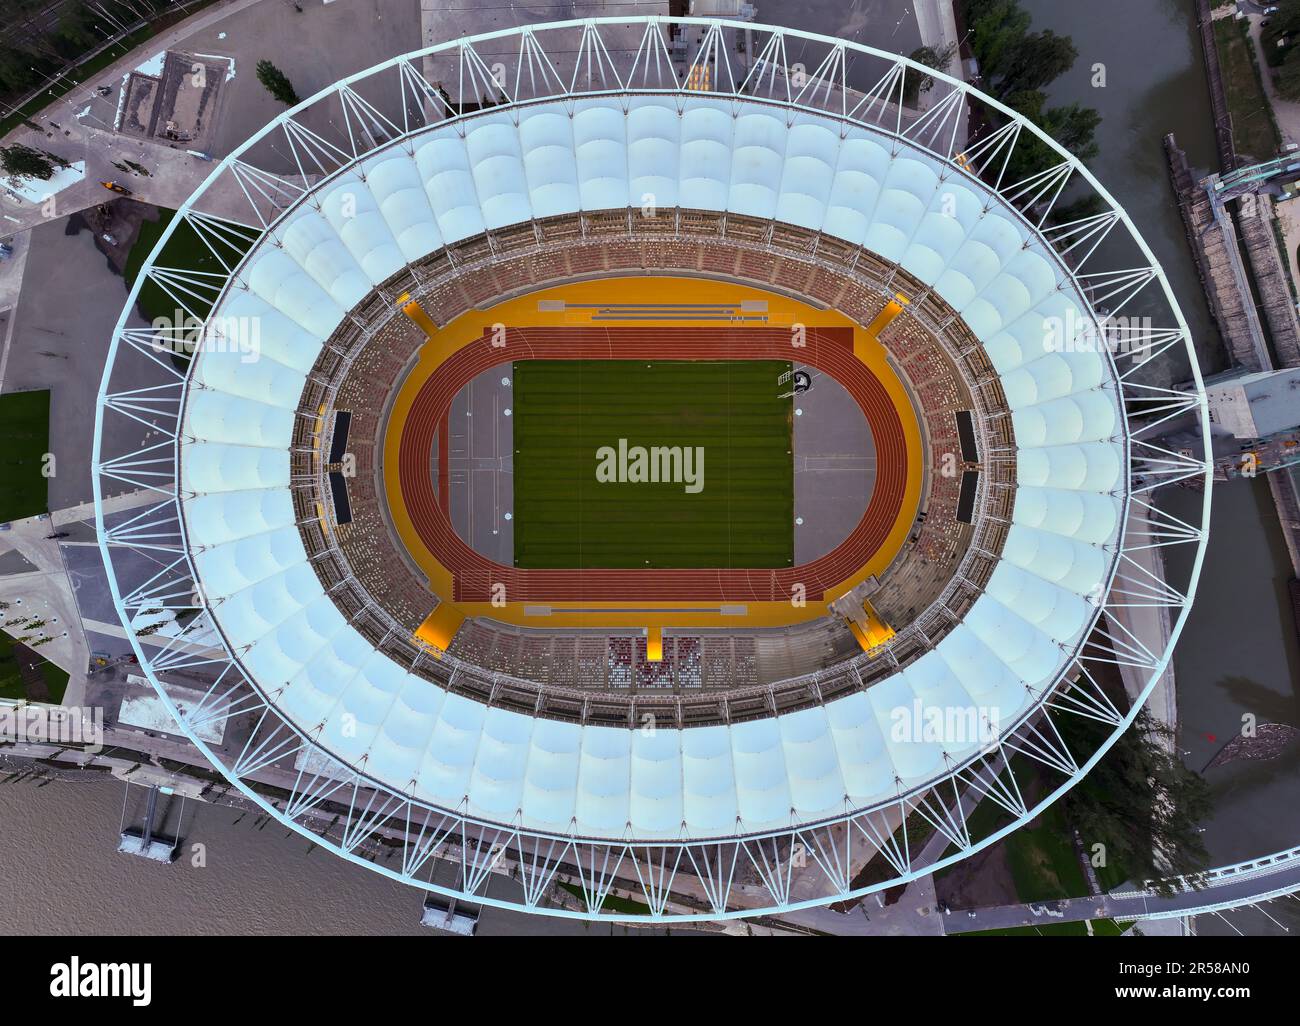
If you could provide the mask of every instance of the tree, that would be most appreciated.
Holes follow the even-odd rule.
[[[65,162],[53,159],[51,154],[20,144],[14,144],[0,149],[0,167],[7,176],[17,178],[33,178],[47,181],[53,177],[57,165]]]
[[[1300,0],[1279,0],[1277,13],[1271,16],[1261,30],[1261,50],[1267,64],[1271,67],[1280,67],[1293,50],[1300,34]]]
[[[1300,100],[1300,56],[1291,56],[1277,71],[1274,75],[1274,84],[1279,96],[1286,100],[1295,101]]]
[[[266,59],[261,59],[256,66],[256,76],[259,81],[275,99],[287,106],[297,105],[300,101],[289,80],[273,63]]]
[[[1210,862],[1198,824],[1212,812],[1213,802],[1208,782],[1184,765],[1175,750],[1172,731],[1143,708],[1134,723],[1090,773],[1065,795],[1066,814],[1088,846],[1101,843],[1111,865],[1122,867],[1137,883],[1153,882],[1180,874],[1195,880]],[[1057,724],[1066,743],[1074,750],[1092,750],[1112,728],[1107,724],[1072,715],[1061,717]],[[1172,892],[1166,884],[1156,889]]]
[[[44,76],[50,72],[55,66],[48,57],[39,56],[29,51],[11,46],[0,46],[0,81],[6,89],[12,92],[24,92],[38,85]]]
[[[106,37],[95,30],[96,20],[84,4],[72,7],[60,18],[52,40],[54,48],[70,60],[80,56],[94,47]]]
[[[911,59],[929,68],[942,72],[947,71],[956,53],[956,44],[950,44],[937,50],[929,46],[919,47],[910,54]],[[904,102],[909,105],[915,105],[921,94],[928,92],[933,87],[934,81],[933,77],[908,68],[905,73],[904,86]]]
[[[1086,161],[1096,156],[1098,148],[1094,138],[1102,116],[1095,110],[1076,103],[1064,107],[1046,108],[1046,94],[1038,90],[1017,93],[1007,97],[1006,104],[1041,128],[1077,158]],[[1006,174],[1009,182],[1021,181],[1061,163],[1059,155],[1028,132],[1022,132],[1013,151]]]
[[[1110,210],[1104,200],[1095,192],[1089,191],[1078,199],[1067,203],[1058,201],[1054,206],[1046,223],[1050,226],[1064,225],[1099,215]]]
[[[1078,53],[1071,39],[1048,30],[1025,35],[1007,48],[994,87],[1000,95],[1041,89],[1066,72],[1073,66]]]
[[[985,89],[999,100],[1019,92],[1040,90],[1073,66],[1078,54],[1071,39],[1049,30],[1030,33],[1031,17],[1019,7],[1019,0],[966,0],[964,11],[971,48],[979,63]]]
[[[1028,32],[1031,22],[1030,15],[1020,8],[1017,0],[967,0],[964,10],[971,48],[980,66],[980,72],[987,84],[999,78],[1003,73],[1009,54]]]
[[[1081,160],[1088,161],[1097,155],[1098,147],[1095,141],[1095,133],[1102,120],[1100,113],[1096,109],[1084,107],[1077,102],[1066,106],[1047,109],[1039,125],[1064,147]]]

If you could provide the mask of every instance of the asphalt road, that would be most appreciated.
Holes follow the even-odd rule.
[[[56,459],[56,472],[49,482],[50,509],[60,509],[92,499],[90,469],[96,399],[112,333],[127,296],[124,280],[109,268],[106,258],[95,248],[89,230],[67,235],[67,220],[40,225],[31,232],[28,258],[9,345],[3,386],[5,392],[51,388],[50,445]],[[151,439],[146,427],[119,416],[107,423],[114,443],[123,445]],[[140,387],[154,382],[141,380],[120,387]],[[133,315],[131,324],[143,326],[145,322]]]

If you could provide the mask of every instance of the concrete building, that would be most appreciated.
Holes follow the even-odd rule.
[[[1240,439],[1265,438],[1300,425],[1300,367],[1249,373],[1206,383],[1206,391],[1211,421]]]

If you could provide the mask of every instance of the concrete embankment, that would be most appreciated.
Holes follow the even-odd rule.
[[[1268,351],[1263,329],[1254,306],[1239,255],[1238,240],[1232,218],[1221,208],[1216,208],[1195,178],[1185,155],[1171,132],[1164,140],[1171,178],[1191,249],[1212,313],[1233,362],[1250,370],[1263,370],[1268,364]]]

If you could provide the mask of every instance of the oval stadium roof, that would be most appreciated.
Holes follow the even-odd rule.
[[[196,357],[183,421],[181,468],[185,518],[195,569],[220,630],[280,713],[335,757],[401,793],[487,820],[568,836],[655,840],[716,837],[781,829],[872,805],[943,775],[983,746],[979,737],[960,743],[919,738],[902,724],[919,707],[995,712],[1002,726],[1017,720],[1048,694],[1092,624],[1111,573],[1129,484],[1125,426],[1113,365],[1104,350],[1048,346],[1053,324],[1089,323],[1094,317],[1059,260],[1022,216],[973,177],[883,133],[805,110],[760,101],[631,93],[496,109],[413,135],[326,179],[262,239],[241,273],[248,289],[228,292],[214,317],[260,320],[260,359],[250,362],[238,346],[205,348]],[[723,726],[643,731],[533,718],[448,693],[390,660],[347,623],[307,562],[290,499],[288,449],[305,378],[324,342],[354,305],[401,268],[450,243],[539,217],[644,206],[733,212],[817,230],[895,261],[952,305],[984,346],[1000,377],[1012,413],[1018,450],[1018,495],[1001,562],[965,619],[919,660],[868,690],[789,714]]]

